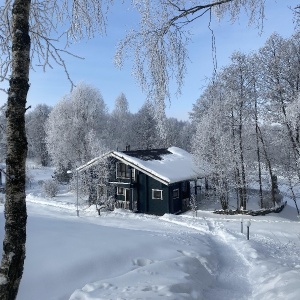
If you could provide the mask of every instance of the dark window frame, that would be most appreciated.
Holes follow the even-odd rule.
[[[116,178],[125,179],[131,179],[135,180],[135,169],[130,167],[130,166],[122,162],[117,162],[116,165]]]
[[[173,195],[173,199],[178,199],[179,197],[179,188],[175,189],[174,188],[172,195]]]

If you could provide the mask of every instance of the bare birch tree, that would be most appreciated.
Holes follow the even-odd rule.
[[[212,32],[212,39],[215,39],[210,27],[213,15],[220,19],[228,12],[233,22],[237,19],[242,9],[246,10],[249,17],[249,22],[262,21],[264,18],[264,8],[265,0],[196,0],[192,1],[172,0],[159,0],[155,1],[149,0],[132,1],[140,16],[140,22],[138,29],[130,31],[128,34],[119,44],[115,58],[116,64],[121,68],[126,57],[131,54],[134,58],[133,74],[135,75],[143,89],[148,92],[148,100],[154,101],[158,108],[157,115],[158,119],[164,119],[165,100],[170,98],[170,92],[169,87],[171,82],[176,82],[177,89],[177,93],[180,94],[187,68],[186,63],[188,59],[188,44],[192,40],[191,23],[195,25],[197,21],[205,15],[209,17],[207,26],[208,30]],[[213,42],[212,46],[214,51],[214,44]]]
[[[29,88],[29,72],[30,68],[36,67],[35,63],[45,69],[53,63],[59,64],[65,71],[71,82],[71,80],[64,62],[64,54],[70,53],[65,50],[58,49],[57,43],[62,39],[68,47],[72,41],[85,37],[93,37],[96,32],[102,33],[105,26],[105,20],[102,8],[104,3],[110,4],[110,0],[104,1],[93,0],[71,1],[65,0],[61,1],[55,0],[51,1],[25,0],[6,0],[0,7],[0,49],[1,53],[0,70],[0,81],[9,83],[7,108],[6,112],[7,128],[7,151],[6,166],[7,172],[5,214],[5,235],[3,245],[3,252],[0,273],[0,300],[12,300],[16,298],[23,271],[25,256],[26,230],[27,214],[25,197],[25,163],[27,152],[27,143],[25,129],[25,116],[27,95]],[[66,30],[61,32],[61,27]]]

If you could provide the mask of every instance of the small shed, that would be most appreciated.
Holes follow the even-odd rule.
[[[77,171],[79,172],[96,164],[102,159],[110,159],[114,165],[115,171],[111,179],[110,177],[109,184],[115,186],[115,192],[116,206],[130,209],[136,212],[159,215],[162,215],[166,213],[177,214],[181,213],[189,209],[190,194],[190,182],[200,177],[204,177],[208,171],[208,165],[204,165],[201,170],[197,169],[193,161],[191,154],[184,150],[177,147],[169,147],[171,148],[125,151],[111,151],[78,168]]]

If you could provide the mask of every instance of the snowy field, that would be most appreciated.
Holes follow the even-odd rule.
[[[300,224],[293,204],[288,198],[288,204],[281,213],[257,217],[243,217],[244,225],[251,219],[250,240],[246,239],[246,228],[241,234],[241,216],[220,216],[208,211],[198,211],[198,217],[193,217],[192,213],[177,216],[167,215],[160,217],[131,213],[123,210],[97,215],[95,208],[80,207],[80,217],[76,217],[75,194],[63,192],[53,199],[48,199],[43,195],[37,182],[50,176],[49,170],[41,169],[32,169],[32,186],[28,190],[28,225],[27,254],[24,273],[17,300],[100,300],[168,299],[173,300],[187,299],[222,300],[247,299],[271,300],[278,299],[300,299]],[[0,239],[3,239],[4,218],[3,213],[3,204],[1,204]]]

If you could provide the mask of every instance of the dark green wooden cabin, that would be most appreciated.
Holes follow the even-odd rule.
[[[99,158],[94,160],[78,169],[79,171],[98,162],[97,160],[106,158],[111,160],[115,168],[115,172],[109,183],[115,190],[116,207],[128,209],[137,212],[158,215],[162,215],[166,213],[175,214],[181,213],[189,209],[190,192],[190,181],[195,180],[199,174],[195,172],[195,167],[190,153],[176,147],[146,150],[124,151],[112,151]]]

